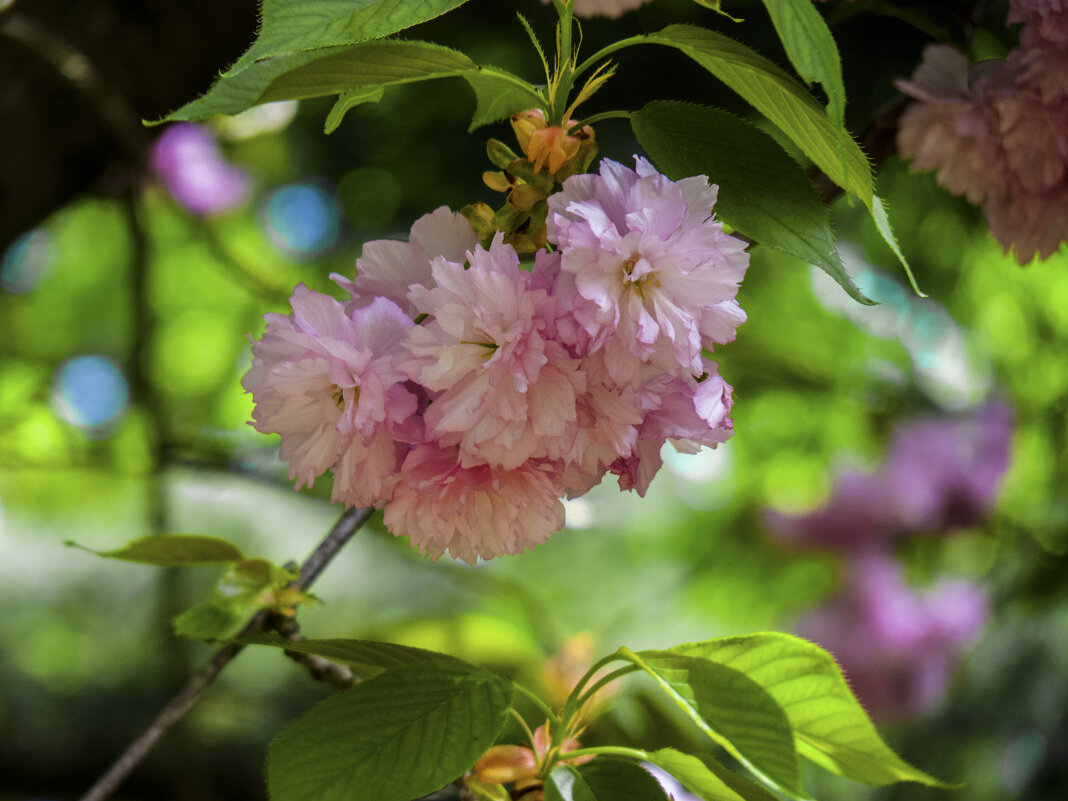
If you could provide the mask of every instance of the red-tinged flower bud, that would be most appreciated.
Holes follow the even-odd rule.
[[[490,784],[502,784],[531,778],[535,775],[536,765],[535,754],[529,748],[513,745],[492,746],[475,765],[473,771],[477,780]]]
[[[523,152],[526,153],[533,132],[546,128],[546,119],[543,109],[532,109],[511,116],[511,124],[517,140]]]

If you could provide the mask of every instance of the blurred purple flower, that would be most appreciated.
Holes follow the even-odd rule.
[[[982,520],[992,507],[1003,476],[1009,465],[1014,416],[1008,406],[991,402],[969,417],[952,420],[926,419],[904,426],[895,434],[882,473],[888,489],[900,503],[902,525],[907,528],[944,532],[975,525]]]
[[[840,474],[830,500],[824,508],[806,515],[792,516],[770,511],[765,517],[769,528],[780,540],[796,544],[818,546],[847,551],[865,550],[905,535],[932,532],[946,533],[981,522],[993,505],[1010,458],[1013,423],[1012,411],[1002,403],[992,402],[964,418],[927,418],[901,425],[893,435],[886,458],[875,474],[848,471]]]
[[[890,556],[873,550],[853,556],[847,563],[844,587],[828,604],[797,622],[797,633],[820,644],[837,658],[854,691],[872,716],[888,719],[913,717],[930,709],[944,696],[961,655],[980,630],[987,616],[987,598],[981,587],[961,579],[943,580],[921,595],[906,585],[899,564]]]
[[[171,126],[158,137],[153,146],[151,157],[152,165],[176,201],[196,216],[209,216],[230,210],[242,204],[250,196],[251,180],[247,172],[227,163],[214,137],[206,128],[190,123],[180,123]]]

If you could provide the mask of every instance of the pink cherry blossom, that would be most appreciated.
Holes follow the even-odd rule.
[[[432,282],[430,261],[439,256],[451,261],[463,263],[466,252],[476,246],[478,239],[466,218],[444,206],[419,218],[412,226],[409,241],[375,240],[364,244],[361,257],[356,261],[356,277],[350,280],[339,274],[331,274],[334,281],[354,296],[353,305],[358,306],[366,305],[373,297],[383,297],[391,300],[414,317],[417,313],[406,298],[411,286],[429,286]]]
[[[262,340],[253,344],[253,365],[241,383],[254,396],[253,427],[264,433],[276,433],[282,436],[281,458],[290,463],[290,477],[298,480],[298,487],[313,484],[315,478],[341,462],[333,499],[356,505],[377,505],[386,499],[386,485],[407,449],[396,441],[393,433],[410,438],[411,421],[417,406],[416,396],[402,385],[407,377],[391,364],[413,322],[394,304],[382,297],[348,315],[339,302],[299,284],[293,292],[291,315],[267,314],[268,325]]]
[[[438,257],[431,264],[434,287],[416,286],[409,291],[409,301],[419,313],[429,315],[425,323],[412,329],[406,344],[410,356],[399,359],[411,378],[435,395],[425,415],[428,435],[443,445],[459,445],[464,467],[481,463],[512,470],[532,458],[559,458],[569,446],[576,422],[576,396],[586,388],[578,363],[554,337],[555,302],[544,289],[532,288],[537,278],[519,268],[517,252],[498,235],[488,251],[479,247],[467,253],[470,268]]]
[[[507,554],[516,554],[542,543],[564,525],[564,512],[550,467],[528,462],[513,470],[494,469],[486,465],[462,467],[457,449],[423,445],[410,452],[400,470],[391,501],[386,507],[384,520],[388,529],[397,536],[408,536],[413,547],[434,559],[446,553],[472,564],[479,558],[488,559]]]
[[[590,17],[601,16],[611,18],[618,18],[626,12],[638,7],[649,0],[573,0],[573,14],[578,17]],[[547,6],[552,0],[541,0]]]
[[[636,363],[653,363],[674,375],[701,374],[701,348],[731,341],[746,316],[734,299],[749,262],[744,242],[725,234],[712,212],[718,189],[701,176],[672,182],[638,157],[636,172],[604,158],[598,175],[576,175],[564,181],[563,190],[549,198],[548,237],[562,252],[561,270],[573,273],[577,294],[590,303],[576,308],[573,315],[593,339],[593,348],[605,347],[610,375],[618,382],[627,382]]]
[[[982,204],[988,227],[1007,253],[1012,250],[1021,264],[1051,255],[1068,236],[1068,58],[1062,48],[1043,44],[1039,47],[1024,46],[1012,52],[1006,61],[986,61],[970,67],[964,55],[947,45],[929,46],[911,81],[897,83],[901,90],[920,101],[906,109],[899,126],[898,145],[902,154],[913,160],[914,169],[937,169],[937,180],[952,192],[966,196],[971,203]]]
[[[1021,41],[1025,46],[1048,45],[1061,48],[1068,47],[1068,3],[1063,0],[1011,0],[1008,23],[1025,23],[1025,27],[1021,33]]]

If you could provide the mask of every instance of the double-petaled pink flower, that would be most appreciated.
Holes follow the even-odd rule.
[[[482,248],[463,217],[441,208],[415,222],[409,242],[367,242],[354,279],[334,278],[352,296],[345,304],[298,285],[289,315],[269,315],[264,339],[254,344],[254,365],[242,383],[255,399],[254,424],[259,431],[282,434],[282,456],[301,485],[333,469],[333,500],[352,505],[385,507],[385,526],[434,559],[447,552],[468,562],[532,548],[564,525],[562,498],[580,496],[612,471],[622,487],[644,493],[661,465],[660,450],[668,440],[687,453],[725,441],[731,434],[731,390],[703,351],[731,339],[744,316],[734,298],[748,262],[743,243],[726,235],[711,213],[717,191],[702,177],[672,183],[640,159],[637,172],[607,161],[598,175],[572,176],[549,202],[555,252],[539,251],[527,270],[501,236]]]

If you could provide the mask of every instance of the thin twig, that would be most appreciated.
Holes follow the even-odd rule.
[[[79,801],[103,801],[109,797],[144,758],[171,726],[178,721],[206,688],[211,685],[222,671],[245,646],[232,642],[220,648],[207,663],[168,704],[142,734],[138,737]],[[303,591],[311,585],[344,545],[373,514],[374,509],[348,509],[301,567],[299,576],[290,586]],[[271,617],[271,612],[261,611],[255,615],[234,639],[238,639],[264,631]]]

